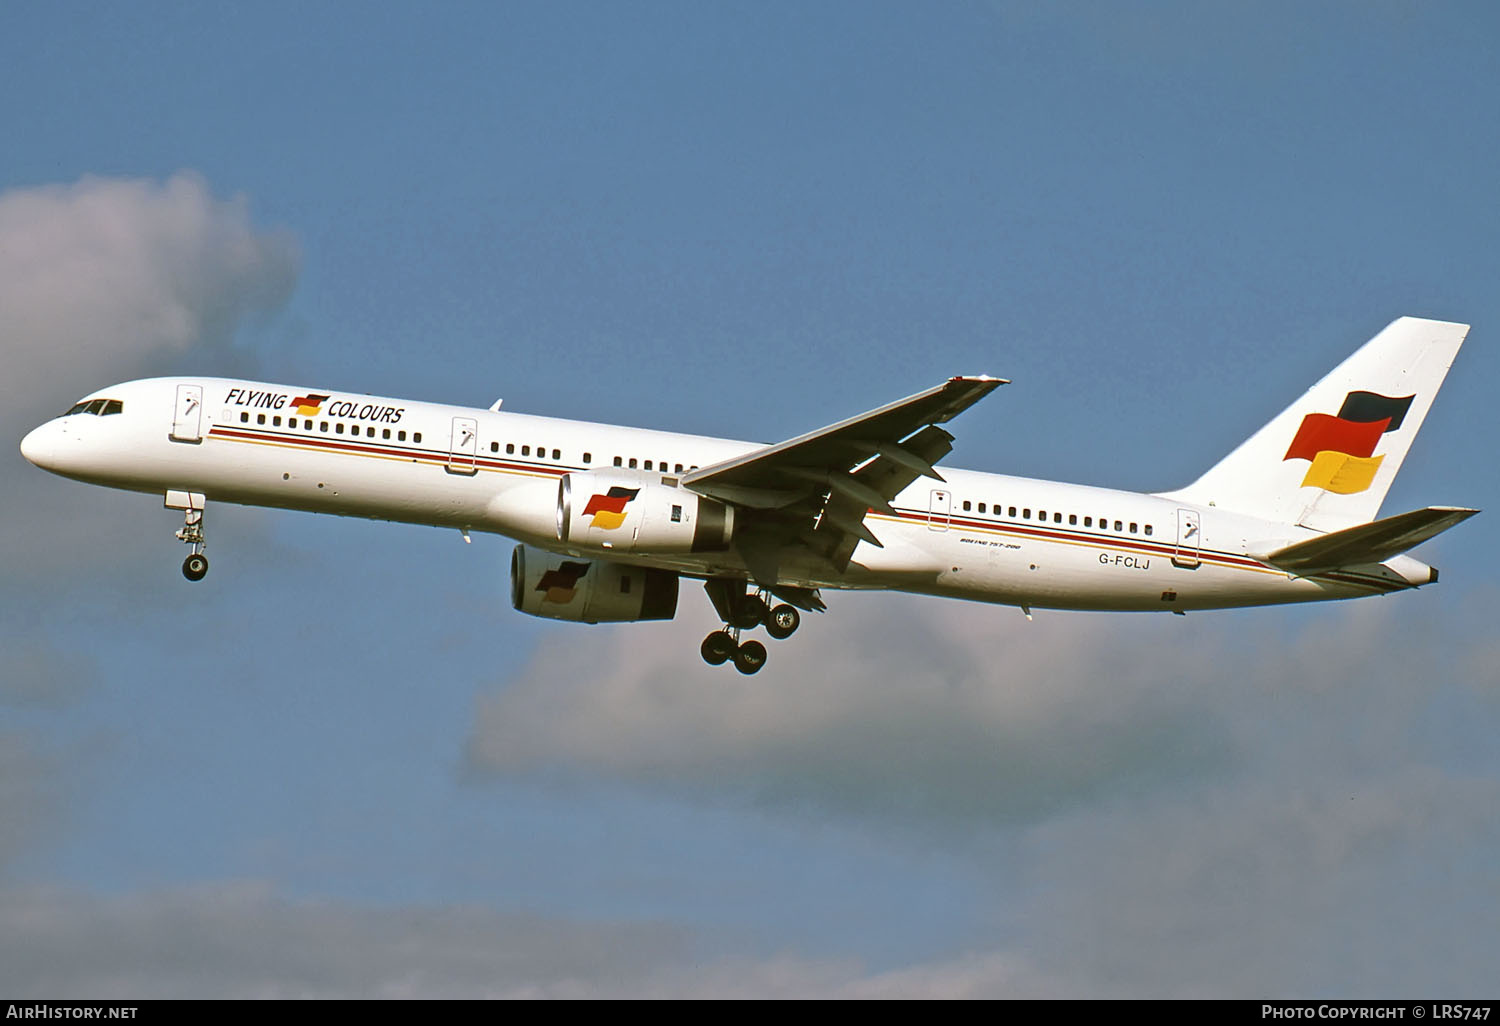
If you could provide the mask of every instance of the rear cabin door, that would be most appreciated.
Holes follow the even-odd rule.
[[[1200,564],[1199,552],[1201,544],[1199,515],[1196,511],[1179,509],[1177,515],[1178,530],[1176,547],[1172,561],[1175,566],[1185,569],[1196,569]]]
[[[174,441],[193,443],[201,443],[202,387],[195,385],[178,385],[176,392],[176,400],[172,429],[169,437]]]
[[[951,513],[952,495],[948,490],[934,489],[930,491],[930,508],[929,529],[933,531],[944,531],[948,530]]]
[[[453,417],[452,423],[449,461],[446,468],[450,473],[465,474],[473,474],[477,472],[476,457],[478,448],[477,433],[477,423],[473,418],[461,417]]]

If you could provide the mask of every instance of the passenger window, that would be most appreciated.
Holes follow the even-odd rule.
[[[683,464],[678,463],[674,465],[674,472],[680,474],[684,472]]]
[[[375,436],[375,429],[372,425],[366,429],[366,436],[372,438]]]
[[[321,421],[319,424],[319,430],[325,434],[328,430],[328,421]]]
[[[490,449],[492,453],[497,453],[499,449],[499,443],[496,441],[492,441],[490,445]]]
[[[1093,518],[1090,516],[1084,516],[1084,527],[1093,527]]]
[[[631,457],[628,462],[629,469],[637,469],[637,458]]]
[[[1078,518],[1077,515],[1069,514],[1069,526],[1076,526],[1078,522]]]
[[[1031,519],[1031,511],[1028,507],[1023,510],[1023,518],[1027,519]]]
[[[1012,518],[1015,518],[1017,514],[1017,508],[1012,506],[1013,507],[1009,507],[1008,516]]]
[[[385,440],[389,440],[391,437],[391,432],[388,428],[386,429],[382,429],[382,438]]]
[[[289,418],[287,424],[290,429],[296,429],[298,425],[298,422],[296,418]]]
[[[1145,535],[1150,536],[1153,534],[1153,527],[1149,524],[1145,524],[1144,531]]]
[[[623,459],[619,456],[615,456],[613,459],[613,465],[616,467],[623,467]]]
[[[398,430],[398,441],[405,441],[407,432],[403,430]]]
[[[644,461],[644,469],[648,471],[653,469],[653,461],[649,459]]]
[[[1120,532],[1124,529],[1121,521],[1114,521],[1114,529],[1116,532]]]
[[[1138,533],[1138,524],[1135,522],[1131,522],[1128,529],[1130,533]]]
[[[413,443],[420,443],[422,440],[422,436],[421,432],[413,432]]]
[[[583,463],[587,464],[591,464],[592,457],[591,453],[585,452],[582,459]]]
[[[978,505],[978,512],[982,514],[986,512],[986,503],[981,501]]]
[[[971,504],[969,500],[964,500],[962,503],[962,509],[965,511],[970,511],[971,507]]]
[[[345,431],[345,424],[342,422],[338,422],[335,426],[335,432],[342,435]]]
[[[240,419],[241,423],[249,423],[249,416],[248,412],[241,412]]]
[[[1062,522],[1062,514],[1059,512],[1055,512],[1053,515],[1053,522],[1059,524]]]
[[[552,449],[552,460],[560,460],[561,454],[559,449]]]
[[[1044,522],[1047,520],[1047,515],[1046,511],[1042,511],[1038,510],[1038,520]]]

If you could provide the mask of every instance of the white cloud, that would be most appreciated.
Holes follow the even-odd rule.
[[[195,355],[224,370],[246,361],[233,342],[246,319],[276,310],[288,300],[298,272],[298,252],[288,233],[259,231],[251,223],[246,198],[216,199],[200,176],[181,172],[163,182],[86,177],[74,184],[9,189],[0,194],[0,491],[0,518],[16,527],[0,536],[0,557],[11,580],[45,584],[56,575],[116,564],[135,548],[119,541],[177,527],[141,497],[111,495],[53,478],[25,463],[15,447],[26,431],[85,393],[122,379],[165,370],[176,360]]]
[[[599,632],[586,644],[544,643],[530,666],[481,702],[468,756],[479,773],[630,785],[714,805],[752,803],[795,817],[857,823],[901,844],[940,845],[972,867],[976,907],[996,908],[1007,941],[963,959],[840,984],[880,994],[880,979],[904,993],[1008,993],[1116,996],[1473,992],[1487,982],[1500,927],[1475,911],[1496,899],[1492,853],[1500,843],[1500,768],[1487,741],[1500,726],[1490,670],[1472,679],[1490,654],[1483,616],[1460,601],[1445,616],[1429,594],[1328,607],[1180,618],[1041,614],[1029,625],[1014,611],[893,597],[836,596],[831,615],[814,619],[753,679],[697,665],[691,625]]]
[[[1234,753],[1227,727],[1214,714],[1202,680],[1213,675],[1212,652],[1193,642],[1191,630],[1161,618],[1130,618],[1127,626],[1109,618],[1042,614],[1030,624],[1015,610],[890,596],[839,595],[830,614],[809,619],[796,639],[772,647],[767,669],[749,678],[700,662],[694,626],[634,627],[592,634],[585,645],[557,634],[518,677],[482,701],[468,756],[479,772],[597,775],[690,794],[739,794],[755,801],[950,827],[1027,820],[1055,809],[1181,773],[1217,773]]]
[[[0,193],[0,345],[4,345],[7,409],[31,418],[72,397],[126,375],[150,358],[203,346],[227,346],[244,317],[280,307],[290,295],[298,270],[297,249],[286,232],[259,233],[251,224],[245,197],[217,201],[199,175],[180,173],[163,182],[86,177],[75,184],[17,188]]]
[[[361,998],[960,997],[1061,993],[1056,984],[1036,974],[1024,960],[990,953],[871,975],[854,959],[724,955],[706,950],[692,933],[662,925],[577,921],[464,907],[373,907],[323,900],[291,900],[261,882],[225,882],[117,897],[43,888],[0,892],[0,989],[68,998],[104,994],[116,999],[185,998]]]

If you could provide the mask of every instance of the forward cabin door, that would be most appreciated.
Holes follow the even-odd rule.
[[[1175,566],[1185,569],[1196,569],[1200,564],[1199,551],[1201,546],[1199,514],[1193,510],[1179,509],[1177,515],[1177,542],[1172,561]]]
[[[463,474],[476,474],[476,457],[478,448],[476,419],[464,417],[453,417],[452,424],[449,460],[446,468],[450,473]]]
[[[169,438],[174,441],[193,443],[201,443],[202,387],[195,385],[178,385],[176,392],[176,401],[172,428]]]

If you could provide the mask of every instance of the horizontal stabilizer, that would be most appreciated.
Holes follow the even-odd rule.
[[[1266,562],[1289,572],[1304,576],[1323,571],[1362,564],[1378,564],[1404,552],[1462,522],[1480,510],[1452,507],[1428,507],[1329,533],[1282,548],[1261,558]]]

